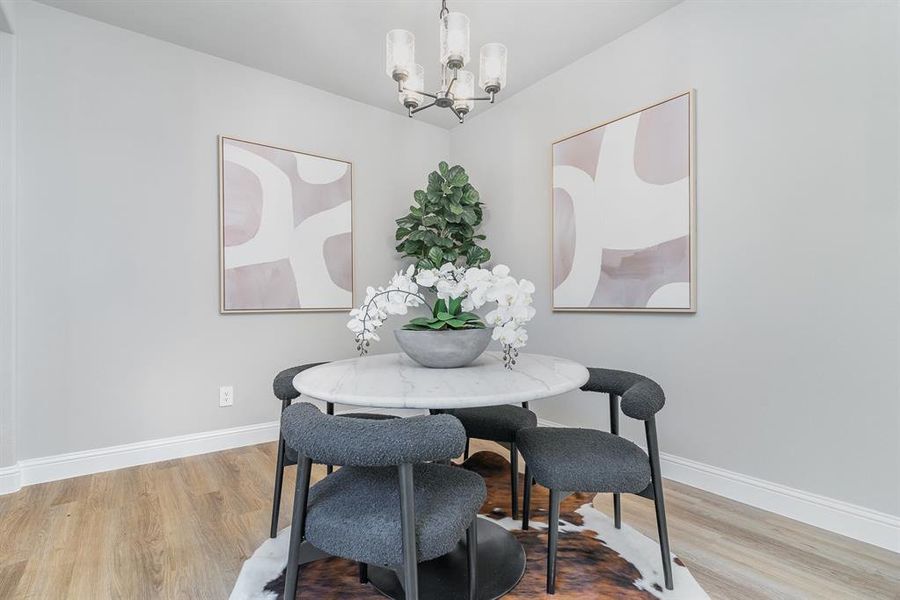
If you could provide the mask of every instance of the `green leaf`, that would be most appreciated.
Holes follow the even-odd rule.
[[[473,239],[484,240],[486,239],[486,236],[482,234],[477,235],[473,236]]]
[[[395,239],[397,240],[401,240],[407,236],[411,233],[410,229],[401,227],[396,230]]]
[[[442,263],[443,256],[443,252],[440,248],[436,246],[432,246],[427,253],[427,257],[433,264],[437,265]]]
[[[411,206],[410,209],[410,214],[415,217],[419,219],[421,219],[423,215],[423,210],[419,207]]]
[[[491,258],[491,254],[490,250],[486,248],[482,248],[481,251],[481,255],[479,261],[480,263],[484,263],[489,262]]]
[[[450,298],[448,306],[448,312],[453,315],[457,315],[460,313],[462,301],[462,298]]]
[[[426,193],[422,190],[416,190],[414,193],[414,198],[416,202],[420,205],[424,204],[427,198]]]
[[[480,258],[482,254],[482,249],[477,246],[471,246],[466,253],[467,263],[472,266],[477,265],[481,263]]]
[[[466,321],[473,320],[478,320],[481,318],[477,314],[470,312],[463,312],[455,316],[457,317],[455,318]]]
[[[449,238],[436,237],[435,243],[443,248],[453,248],[454,244],[453,240]],[[451,262],[448,258],[447,260],[445,255],[445,262]]]
[[[447,312],[447,307],[446,302],[442,299],[438,299],[435,303],[432,313],[436,319],[438,312]]]
[[[415,241],[420,241],[425,240],[427,236],[430,232],[426,230],[415,230],[410,233],[409,239]]]
[[[431,323],[428,325],[430,329],[437,330],[443,329],[447,327],[448,322],[446,321],[438,321]]]
[[[451,320],[447,321],[447,325],[448,325],[453,328],[461,328],[465,326],[467,322],[456,319]]]
[[[459,204],[451,201],[448,205],[450,212],[455,215],[459,215],[464,214],[465,209]]]
[[[445,250],[444,252],[443,261],[448,262],[455,263],[459,256],[457,250]]]
[[[411,240],[407,240],[403,246],[403,251],[409,254],[413,255],[418,253],[423,248],[422,243],[417,241]]]
[[[441,320],[442,321],[447,321],[454,318],[454,315],[451,314],[447,312],[442,312],[437,313],[437,318]]]
[[[406,330],[421,331],[428,331],[432,329],[427,325],[410,324],[412,323],[404,325],[402,329]]]
[[[428,215],[423,218],[423,225],[430,227],[445,227],[445,220],[441,216],[437,215]]]
[[[462,171],[454,178],[451,181],[452,184],[457,187],[461,187],[467,184],[469,180],[468,174],[464,170],[460,170]]]
[[[416,264],[417,268],[422,269],[432,269],[436,267],[428,260],[423,258],[419,260]]]
[[[442,160],[439,164],[439,170],[441,175],[446,178],[448,175],[449,171],[449,167],[447,162]]]

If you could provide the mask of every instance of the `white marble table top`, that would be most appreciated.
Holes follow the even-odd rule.
[[[521,354],[512,370],[504,369],[501,353],[487,352],[469,366],[455,369],[431,369],[420,366],[403,353],[375,355],[327,363],[301,372],[293,380],[295,388],[310,399],[350,405],[384,408],[442,409],[487,406],[517,403],[555,396],[581,387],[588,380],[588,371],[584,366],[569,360],[545,355]]]

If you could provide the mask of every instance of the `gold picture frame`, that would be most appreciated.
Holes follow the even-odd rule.
[[[625,313],[687,313],[692,314],[697,312],[697,242],[696,219],[696,93],[694,89],[689,89],[604,122],[568,135],[552,142],[550,149],[550,194],[551,230],[550,243],[551,259],[550,264],[551,302],[552,312],[602,312]],[[687,265],[689,273],[689,305],[685,307],[590,306],[558,306],[556,296],[556,248],[557,211],[554,199],[555,179],[554,175],[555,159],[555,149],[557,144],[596,130],[686,96],[688,100],[688,127],[687,142],[688,172],[687,176],[688,192],[688,237],[687,250],[689,254]]]
[[[355,223],[353,162],[346,160],[244,139],[232,136],[220,135],[217,137],[218,159],[219,233],[218,237],[219,255],[219,313],[224,315],[229,314],[309,313],[327,313],[348,312],[353,308],[355,300],[355,244],[354,227]],[[237,308],[226,306],[226,247],[225,243],[226,223],[225,155],[224,150],[225,144],[230,141],[273,150],[346,164],[349,177],[349,210],[350,234],[349,277],[348,304],[339,306],[327,306],[267,307]]]

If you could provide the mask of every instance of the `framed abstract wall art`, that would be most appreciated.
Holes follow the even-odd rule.
[[[349,311],[353,304],[352,174],[351,162],[220,136],[219,142],[220,212],[220,313],[328,311]]]
[[[696,312],[695,189],[694,142],[694,92],[689,91],[555,142],[552,146],[552,286],[553,310],[566,311]]]

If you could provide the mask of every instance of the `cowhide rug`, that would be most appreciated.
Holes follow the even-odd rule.
[[[561,519],[555,596],[545,596],[548,491],[539,485],[532,489],[532,528],[521,532],[521,521],[514,521],[507,514],[510,505],[509,464],[502,456],[489,452],[479,452],[468,459],[462,466],[483,475],[487,484],[488,496],[482,511],[482,518],[488,518],[514,532],[526,550],[527,563],[525,576],[514,590],[503,598],[511,600],[539,597],[567,599],[609,598],[624,599],[709,599],[707,595],[680,559],[673,556],[674,591],[665,590],[658,544],[627,525],[627,511],[623,516],[622,529],[615,529],[612,519],[593,507],[591,494],[575,494],[563,500],[560,513]],[[287,558],[290,528],[286,528],[274,539],[267,539],[244,564],[233,589],[231,600],[282,599],[284,590],[284,571]],[[374,599],[383,598],[373,587],[359,583],[356,563],[338,558],[330,558],[301,566],[300,598],[313,599]]]

